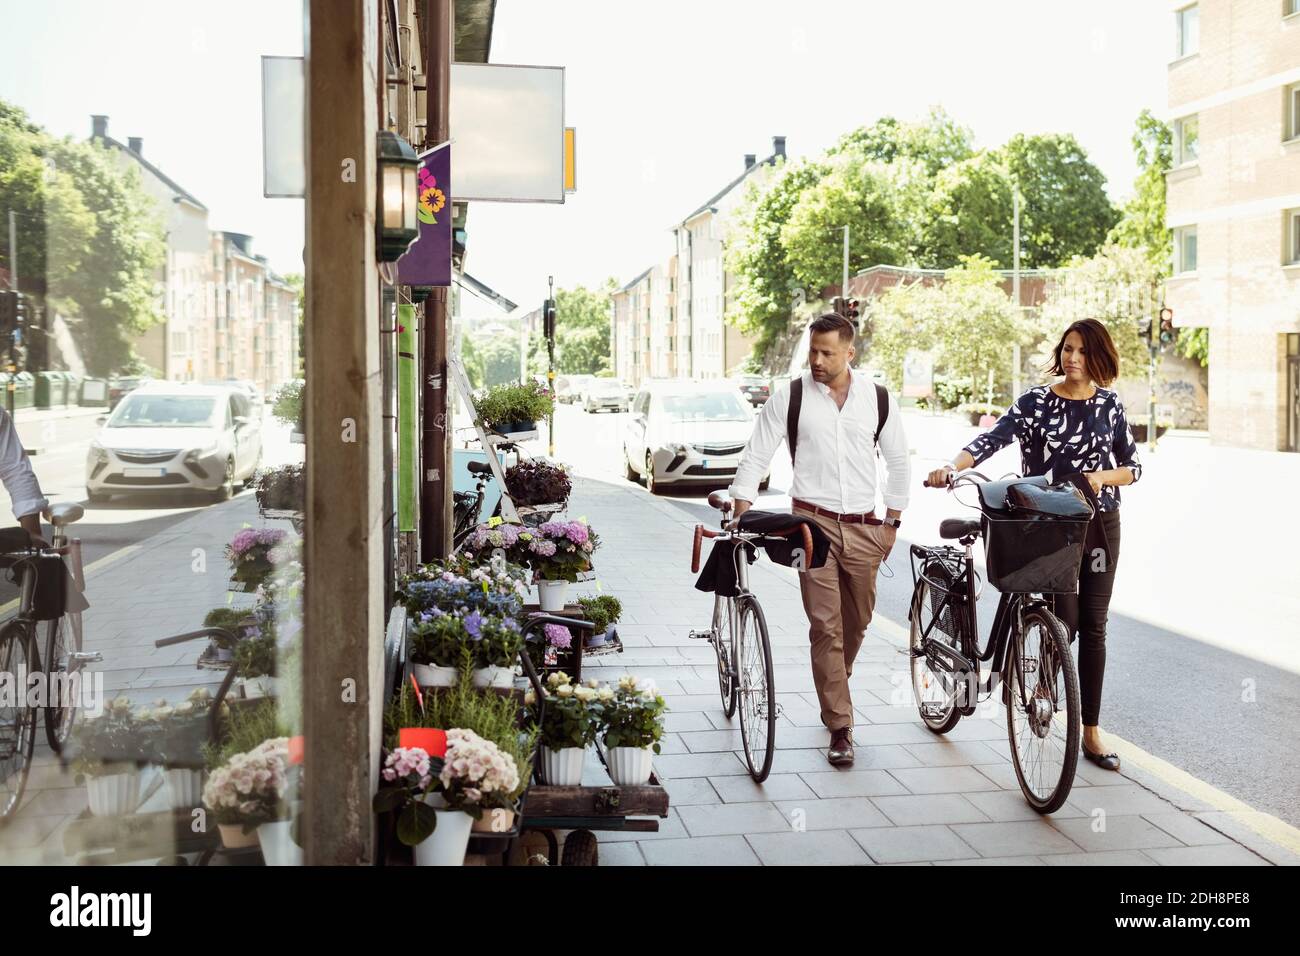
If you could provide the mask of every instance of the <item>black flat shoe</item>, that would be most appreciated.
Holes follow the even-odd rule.
[[[1081,745],[1081,751],[1084,757],[1091,762],[1104,769],[1111,771],[1118,771],[1120,768],[1120,760],[1117,754],[1113,753],[1103,754],[1094,753],[1088,750],[1086,746]]]

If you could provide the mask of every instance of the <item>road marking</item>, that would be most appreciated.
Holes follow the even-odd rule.
[[[1107,730],[1106,738],[1111,748],[1122,760],[1147,772],[1173,787],[1211,806],[1216,810],[1243,824],[1267,840],[1293,853],[1300,855],[1300,830],[1277,817],[1257,810],[1240,800]],[[880,615],[874,615],[869,628],[892,644],[907,648],[910,637],[909,628]]]

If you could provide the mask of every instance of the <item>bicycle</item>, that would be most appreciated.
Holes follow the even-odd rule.
[[[940,522],[940,537],[958,541],[963,550],[948,545],[929,547],[913,544],[910,549],[914,588],[908,614],[910,666],[913,692],[923,724],[935,734],[946,734],[999,687],[1006,710],[1008,737],[1017,780],[1030,807],[1044,815],[1062,807],[1072,787],[1080,749],[1081,709],[1078,680],[1067,631],[1044,592],[1003,590],[987,643],[981,649],[978,638],[976,573],[973,558],[973,544],[985,534],[981,519],[948,518]],[[970,470],[946,481],[949,492],[987,477]],[[989,677],[980,679],[980,665],[988,661]]]
[[[693,542],[692,573],[699,573],[702,538],[714,538],[718,543],[737,542],[732,554],[736,573],[737,593],[733,598],[716,594],[711,627],[706,631],[690,630],[690,639],[709,640],[717,657],[719,687],[725,716],[729,719],[739,710],[742,739],[748,769],[753,779],[761,783],[769,775],[773,760],[776,724],[781,709],[777,702],[770,641],[764,614],[756,596],[749,589],[748,566],[761,540],[783,535],[756,533],[726,528],[733,504],[727,496],[715,491],[708,498],[709,504],[722,512],[721,531],[714,532],[696,524]],[[805,523],[783,536],[802,533],[804,553],[811,562],[814,541]]]
[[[16,575],[20,590],[18,614],[0,627],[0,674],[8,675],[15,698],[11,701],[0,699],[0,825],[9,820],[19,807],[30,770],[35,741],[38,708],[44,711],[46,739],[52,751],[61,755],[75,721],[82,692],[78,676],[86,663],[102,660],[98,653],[83,653],[80,610],[43,622],[35,618],[35,603],[41,558],[58,557],[57,573],[66,573],[61,558],[72,555],[75,586],[85,589],[79,562],[80,540],[68,540],[65,528],[85,515],[79,503],[60,503],[49,508],[55,530],[50,548],[24,547],[0,552],[0,563],[9,567],[12,581]],[[27,678],[38,673],[44,674],[45,704],[27,706]],[[38,624],[45,623],[44,658],[39,647]]]
[[[453,492],[453,550],[458,549],[463,542],[479,523],[479,516],[486,496],[485,491],[486,483],[492,479],[491,465],[485,462],[469,461],[466,467],[469,472],[477,476],[475,492]],[[499,503],[496,510],[499,514]]]

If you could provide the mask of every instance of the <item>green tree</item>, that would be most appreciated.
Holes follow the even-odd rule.
[[[517,335],[483,337],[475,343],[476,350],[481,357],[483,372],[483,385],[487,387],[518,381],[520,369],[520,356]]]
[[[305,342],[306,309],[305,288],[305,276],[300,273],[290,273],[283,277],[286,284],[295,291],[298,315],[297,322],[298,326],[297,333],[299,345],[296,365],[293,377],[302,377],[306,365]]]
[[[11,104],[0,103],[0,203],[18,212],[19,273],[25,287],[44,285],[47,306],[65,314],[89,374],[102,376],[137,363],[133,341],[161,319],[158,273],[166,257],[160,209],[140,185],[138,168],[121,166],[105,148],[68,139],[54,140]]]
[[[850,151],[865,158],[888,164],[905,159],[916,160],[924,166],[928,176],[933,177],[946,168],[974,155],[972,130],[959,124],[940,107],[932,107],[923,122],[901,122],[893,117],[883,117],[871,125],[862,127],[844,135],[828,152],[828,156]]]
[[[907,239],[900,214],[896,180],[887,165],[863,159],[859,154],[846,150],[830,160],[828,173],[804,192],[780,232],[781,246],[799,284],[816,292],[840,281],[842,273],[843,226],[850,226],[849,274],[876,264],[904,264]]]
[[[1022,266],[1026,268],[1051,268],[1063,265],[1076,256],[1093,256],[1117,220],[1117,214],[1105,192],[1105,176],[1088,158],[1084,149],[1071,134],[1026,135],[1018,134],[996,152],[1021,194],[1020,230],[1022,249]]]
[[[1013,264],[1013,201],[1010,175],[998,153],[986,151],[941,170],[937,175],[927,203],[927,214],[920,226],[918,263],[925,268],[953,268],[966,255],[980,255],[990,260],[996,268],[1010,268]]]
[[[484,358],[477,346],[474,338],[466,335],[461,338],[460,357],[472,390],[476,391],[485,387],[485,365]]]
[[[556,290],[556,329],[555,370],[557,374],[598,374],[611,368],[612,360],[610,337],[610,294],[618,286],[613,278],[609,278],[601,289],[592,289],[582,286]],[[544,373],[547,368],[547,346],[544,336],[534,336],[530,347],[529,368],[534,373]]]
[[[726,320],[746,334],[757,337],[752,353],[759,361],[789,326],[800,284],[785,254],[780,235],[804,191],[818,182],[826,171],[824,165],[801,160],[791,163],[780,163],[767,183],[752,181],[728,236],[725,267],[735,281],[728,291]]]

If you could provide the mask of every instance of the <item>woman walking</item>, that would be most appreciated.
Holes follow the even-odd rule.
[[[1072,635],[1079,634],[1077,665],[1082,699],[1083,755],[1098,766],[1117,771],[1120,765],[1118,754],[1107,752],[1098,727],[1104,674],[1106,623],[1120,547],[1119,486],[1135,483],[1142,474],[1136,446],[1119,396],[1108,388],[1119,376],[1119,355],[1105,326],[1094,318],[1071,323],[1055,347],[1051,374],[1064,376],[1060,382],[1028,388],[990,430],[973,440],[947,465],[930,473],[928,484],[942,488],[952,474],[975,466],[1015,439],[1020,444],[1022,472],[1025,476],[1047,476],[1054,482],[1074,473],[1085,476],[1100,504],[1089,535],[1104,534],[1106,556],[1098,557],[1085,548],[1077,593],[1054,596],[1056,613]]]

